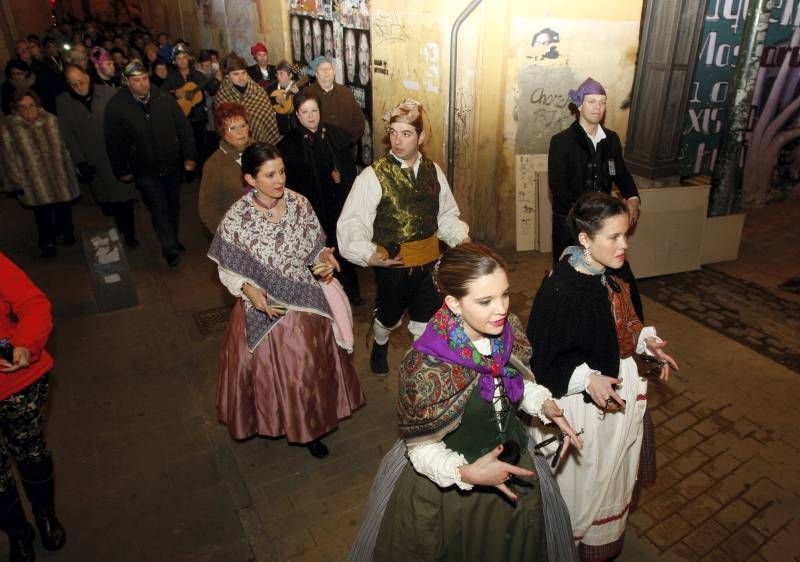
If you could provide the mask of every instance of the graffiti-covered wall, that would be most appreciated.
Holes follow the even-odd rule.
[[[772,3],[772,15],[758,73],[742,162],[743,168],[742,202],[746,205],[758,205],[787,196],[800,182],[800,0],[777,0]],[[743,0],[709,0],[684,129],[681,152],[684,175],[711,174],[714,168],[727,117],[725,110],[729,100],[735,63],[745,24],[747,3]]]
[[[308,66],[315,57],[322,55],[333,58],[337,82],[349,87],[365,116],[366,125],[364,135],[358,145],[357,162],[364,166],[371,164],[373,157],[372,135],[371,52],[370,17],[367,0],[288,0],[292,60],[302,66]]]

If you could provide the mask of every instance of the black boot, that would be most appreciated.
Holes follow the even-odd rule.
[[[389,375],[388,358],[388,342],[384,344],[379,344],[373,340],[373,344],[370,357],[370,366],[373,373],[381,377]]]
[[[32,562],[36,559],[33,544],[35,533],[28,521],[22,508],[16,488],[13,484],[10,488],[0,494],[0,528],[8,534],[10,546],[9,562]]]
[[[316,458],[321,459],[327,457],[329,454],[329,450],[321,440],[317,439],[306,444],[307,448],[308,448],[311,455]]]
[[[52,460],[48,458],[37,462],[17,463],[25,491],[31,503],[35,520],[40,533],[41,543],[46,550],[58,550],[64,546],[66,538],[65,530],[59,521],[55,513],[54,502],[54,481]]]

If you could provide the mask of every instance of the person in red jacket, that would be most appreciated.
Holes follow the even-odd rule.
[[[35,556],[32,542],[35,534],[25,515],[11,470],[11,457],[15,461],[26,495],[30,501],[43,546],[50,551],[60,549],[65,543],[65,531],[56,516],[54,506],[54,481],[51,454],[44,441],[44,414],[49,388],[49,372],[53,366],[53,357],[44,349],[52,328],[51,305],[46,296],[16,265],[0,251],[0,432],[3,438],[0,443],[0,528],[8,534],[11,548],[10,561],[33,561]]]

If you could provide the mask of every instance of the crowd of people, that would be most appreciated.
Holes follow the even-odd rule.
[[[181,184],[198,178],[201,182],[199,213],[213,235],[215,225],[204,218],[227,209],[206,209],[205,204],[220,205],[219,187],[240,184],[240,190],[231,190],[229,203],[243,194],[239,165],[241,152],[253,141],[277,145],[286,137],[295,148],[289,182],[301,193],[308,196],[317,215],[328,218],[323,227],[330,245],[336,246],[335,220],[355,177],[355,145],[365,129],[365,119],[350,90],[335,83],[332,59],[320,56],[312,62],[311,76],[300,76],[287,60],[271,65],[267,47],[259,42],[251,47],[252,65],[234,51],[222,56],[214,49],[195,51],[189,43],[132,24],[117,25],[64,21],[41,37],[33,35],[15,42],[14,57],[7,62],[0,97],[4,117],[0,119],[0,172],[4,191],[17,195],[23,206],[33,211],[42,256],[55,256],[58,244],[75,244],[71,209],[83,183],[105,215],[112,217],[128,248],[138,247],[134,203],[140,199],[148,211],[166,264],[177,267],[183,250],[179,226]],[[239,113],[247,129],[244,142],[234,147],[223,140],[233,135],[214,118],[216,108],[224,104],[239,105]],[[320,131],[306,128],[292,100],[304,88],[315,93]],[[354,268],[344,264],[341,277],[349,298],[356,303],[361,300]],[[217,152],[235,155],[236,168],[214,169],[207,179],[203,173],[206,159],[224,160]],[[338,156],[331,161],[328,150],[302,150],[306,134],[325,139],[317,144],[329,147],[334,136]],[[308,165],[318,168],[328,166],[336,173],[326,180],[314,174],[301,177]],[[39,174],[36,163],[41,157],[54,163],[52,174]],[[333,198],[320,197],[320,189],[334,189]],[[314,163],[323,154],[324,162]]]
[[[356,167],[354,146],[367,125],[350,89],[336,83],[332,60],[322,55],[311,62],[313,81],[297,76],[287,60],[272,66],[265,45],[253,45],[250,66],[240,54],[201,50],[196,57],[190,44],[136,27],[105,26],[91,22],[76,26],[64,22],[44,36],[18,41],[3,84],[0,161],[4,187],[33,211],[42,256],[55,256],[57,244],[75,244],[71,207],[84,183],[131,249],[138,246],[134,202],[141,199],[148,211],[166,263],[177,267],[183,248],[179,228],[181,184],[199,178],[198,214],[213,239],[207,254],[235,302],[220,354],[216,414],[234,439],[284,436],[319,459],[331,453],[322,439],[367,402],[353,364],[353,306],[361,303],[357,267],[373,268],[376,290],[369,364],[375,376],[389,375],[388,340],[407,314],[413,344],[399,365],[399,440],[382,461],[350,560],[608,560],[620,553],[627,519],[640,486],[654,479],[653,433],[647,410],[648,376],[666,381],[677,365],[653,327],[645,326],[635,278],[625,258],[628,230],[639,219],[639,195],[622,159],[618,135],[602,126],[607,94],[600,83],[590,78],[569,93],[577,120],[552,140],[549,166],[553,206],[554,268],[537,292],[526,328],[510,311],[507,266],[492,248],[472,241],[443,171],[422,151],[431,126],[422,103],[406,98],[383,116],[389,150],[361,171]],[[15,460],[46,548],[61,548],[66,535],[54,512],[52,463],[42,437],[41,418],[52,360],[43,349],[51,324],[47,299],[0,253],[0,299],[14,314],[0,319],[0,371],[14,375],[3,377],[0,422],[7,449],[0,449],[0,526],[11,538],[12,560],[32,560],[33,531],[24,516],[10,470],[9,453]],[[609,195],[616,183],[623,198]]]

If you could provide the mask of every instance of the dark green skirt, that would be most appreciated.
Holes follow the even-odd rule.
[[[531,486],[512,485],[518,500],[515,505],[495,488],[477,486],[467,493],[454,486],[443,489],[415,471],[409,462],[397,481],[382,521],[375,548],[373,559],[380,562],[465,561],[547,561],[547,553],[539,483],[537,476],[522,479]],[[519,466],[533,470],[533,462],[529,455],[522,455]]]

